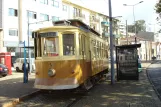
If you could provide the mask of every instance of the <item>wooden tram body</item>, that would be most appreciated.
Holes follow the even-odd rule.
[[[63,21],[58,21],[56,25],[52,27],[44,28],[42,28],[34,32],[32,35],[34,39],[35,49],[35,57],[36,75],[34,87],[40,89],[50,89],[54,90],[65,89],[71,89],[76,88],[80,86],[84,86],[87,89],[92,86],[93,82],[99,77],[108,72],[108,44],[107,40],[104,39],[100,37],[99,33],[98,33],[79,20],[69,20],[70,24],[71,25],[65,25],[64,26]]]

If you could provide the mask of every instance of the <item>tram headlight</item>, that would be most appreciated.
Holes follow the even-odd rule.
[[[55,76],[56,72],[54,69],[49,69],[48,72],[48,76],[53,77],[51,76]]]

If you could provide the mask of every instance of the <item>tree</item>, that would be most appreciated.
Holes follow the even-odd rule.
[[[159,17],[157,17],[157,20],[159,20],[161,16],[161,0],[158,0],[158,1],[155,6],[156,13],[160,14],[159,15]]]
[[[137,20],[134,25],[128,25],[128,32],[135,33],[135,25],[136,27],[136,33],[138,33],[140,31],[146,31],[145,21],[143,20]]]
[[[155,9],[158,14],[161,14],[161,0],[159,0],[157,4],[156,2]]]

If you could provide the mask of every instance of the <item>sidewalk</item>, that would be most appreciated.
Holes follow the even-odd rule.
[[[34,74],[29,75],[29,79],[28,83],[23,83],[23,73],[21,73],[13,72],[12,75],[9,75],[5,77],[1,78],[0,79],[0,107],[8,107],[8,105],[12,104],[7,102],[10,102],[18,100],[18,98],[22,97],[23,96],[31,93],[37,90],[33,88],[34,80],[35,77]]]
[[[74,105],[73,107],[161,107],[161,102],[158,97],[149,81],[147,77],[145,68],[149,66],[151,62],[152,61],[145,63],[147,62],[142,63],[143,69],[144,69],[139,75],[139,81],[131,80],[132,81],[124,80],[116,81],[115,85],[110,85],[110,80],[104,81],[106,82],[101,82],[100,84],[95,86],[90,92],[87,97],[86,97]]]
[[[161,103],[155,92],[152,87],[152,86],[149,81],[146,74],[145,68],[149,66],[152,61],[148,62],[142,62],[143,72],[140,73],[140,76],[139,81],[120,81],[115,83],[115,85],[110,85],[110,80],[108,80],[101,82],[93,88],[90,91],[89,95],[85,97],[77,103],[74,107],[161,107]],[[37,91],[37,90],[33,88],[34,82],[34,74],[30,75],[29,76],[29,82],[27,83],[23,83],[23,73],[12,73],[14,74],[3,78],[0,78],[0,107],[9,107],[7,106],[11,103],[6,103],[17,99],[23,96],[31,93]]]

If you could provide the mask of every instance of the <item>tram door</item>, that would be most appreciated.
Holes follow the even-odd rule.
[[[96,41],[91,39],[90,42],[90,55],[91,65],[92,75],[95,75],[97,71],[97,67],[95,66],[97,66],[96,61]]]
[[[91,71],[90,73],[91,69],[91,62],[90,55],[91,57],[90,52],[90,42],[87,41],[89,41],[89,37],[85,36],[87,35],[83,35],[81,36],[82,40],[82,51],[83,61],[84,71],[85,71],[83,75],[86,77],[91,76]]]

